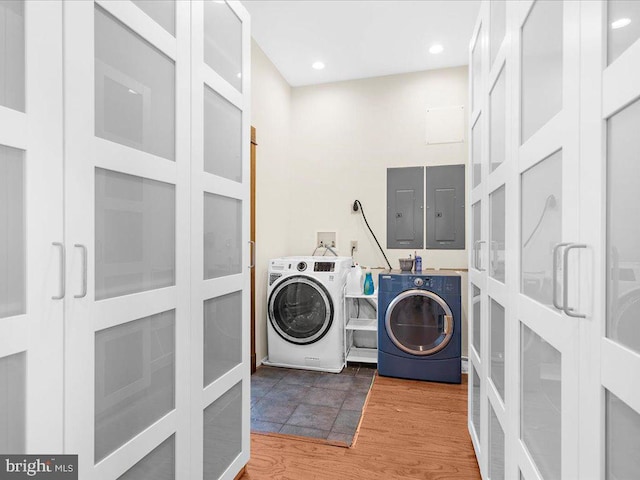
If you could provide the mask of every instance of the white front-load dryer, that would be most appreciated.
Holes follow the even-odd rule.
[[[351,267],[352,261],[351,257],[285,257],[270,260],[268,273],[267,308],[268,358],[267,365],[325,371],[339,373],[345,365],[344,338],[344,290],[347,275]]]

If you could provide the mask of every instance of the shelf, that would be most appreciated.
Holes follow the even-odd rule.
[[[376,289],[373,294],[369,295],[361,294],[353,294],[345,293],[345,298],[362,299],[371,299],[377,301],[377,299],[378,293]]]
[[[347,356],[347,362],[373,363],[377,363],[377,349],[371,348],[351,347]]]
[[[371,331],[377,331],[377,319],[359,318],[350,318],[346,326],[346,330]]]

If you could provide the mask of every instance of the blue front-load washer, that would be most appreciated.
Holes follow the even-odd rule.
[[[379,274],[378,301],[378,370],[379,375],[402,378],[453,383],[461,383],[461,280],[458,274],[440,272],[433,274],[424,273],[420,274],[391,272]]]

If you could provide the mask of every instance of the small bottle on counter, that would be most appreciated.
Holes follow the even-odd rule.
[[[367,267],[365,275],[364,286],[363,293],[366,295],[372,295],[374,292],[374,286],[371,271],[369,267]]]

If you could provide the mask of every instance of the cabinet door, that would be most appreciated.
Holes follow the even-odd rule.
[[[582,149],[581,183],[585,196],[582,214],[584,243],[591,247],[594,269],[593,274],[583,278],[583,291],[595,292],[582,307],[588,315],[583,332],[584,343],[590,355],[583,355],[582,396],[587,399],[581,410],[583,424],[587,430],[581,437],[582,478],[592,475],[610,480],[635,477],[640,469],[640,460],[637,453],[640,448],[640,384],[629,379],[640,378],[640,231],[638,224],[640,195],[637,153],[640,146],[637,135],[640,121],[640,5],[635,2],[612,0],[608,2],[590,2],[582,7],[582,29],[593,33],[585,37],[585,49],[593,53],[583,62]],[[602,98],[602,102],[590,101],[593,97]]]
[[[0,29],[2,36],[0,43],[0,453],[62,453],[63,318],[62,314],[65,295],[64,260],[64,240],[62,226],[62,62],[62,6],[60,1],[32,2],[18,0],[0,2]]]
[[[518,229],[519,233],[518,255],[517,331],[512,333],[512,341],[518,339],[516,352],[519,365],[519,388],[516,394],[519,423],[518,466],[526,478],[558,479],[563,478],[578,478],[579,343],[581,319],[574,316],[580,311],[579,286],[579,253],[565,244],[578,241],[579,97],[576,86],[579,80],[579,2],[521,2],[514,20],[520,32],[512,49],[518,56],[519,70],[516,75],[518,141],[517,152],[517,176],[513,185],[519,193]]]
[[[65,449],[79,454],[79,478],[94,479],[135,478],[139,471],[151,472],[156,479],[188,478],[189,437],[189,242],[190,100],[189,83],[190,5],[186,2],[97,2],[65,3],[65,135],[66,141],[65,178],[65,234],[68,241],[66,327]]]
[[[191,139],[191,348],[191,444],[191,478],[218,479],[233,479],[249,459],[250,314],[249,224],[250,192],[249,144],[250,136],[250,30],[248,14],[239,2],[219,2],[208,0],[202,2],[192,2]]]

